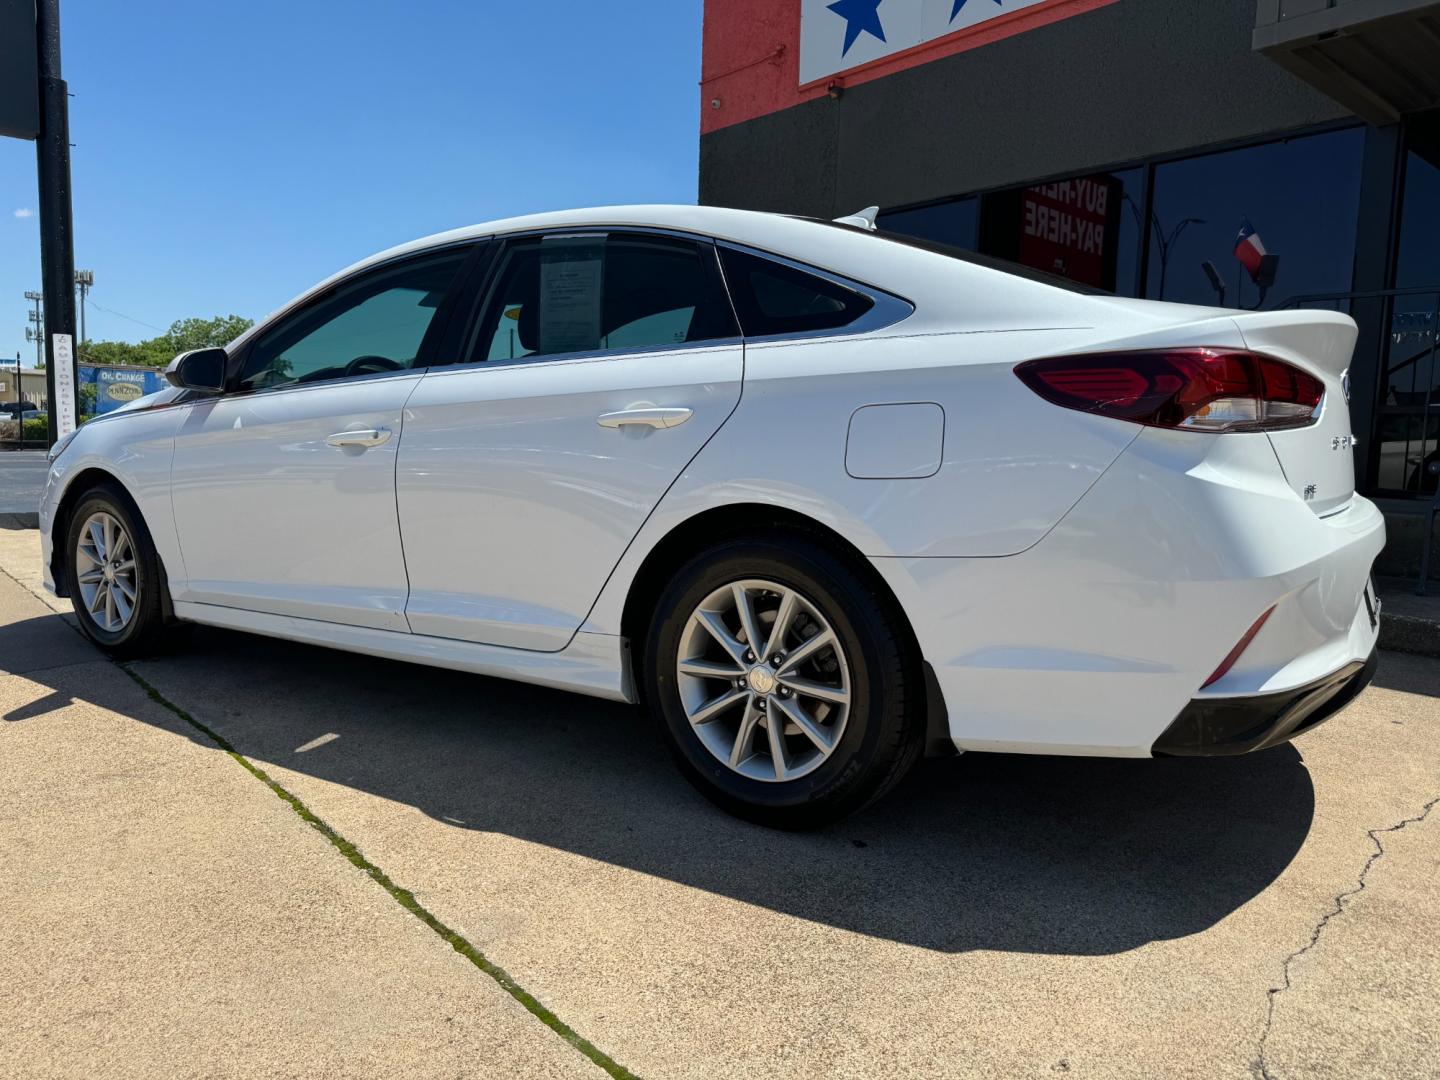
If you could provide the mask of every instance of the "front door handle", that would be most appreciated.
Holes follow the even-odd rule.
[[[389,441],[393,433],[387,428],[348,431],[334,434],[326,439],[328,445],[339,448],[354,447],[363,447],[367,448],[381,445]]]
[[[693,409],[683,407],[669,408],[648,407],[625,410],[601,415],[598,420],[599,425],[606,428],[623,428],[629,426],[638,426],[659,429],[667,429],[677,427],[689,420],[693,415]]]

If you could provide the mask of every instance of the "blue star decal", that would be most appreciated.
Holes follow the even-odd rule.
[[[955,0],[954,6],[951,17],[951,22],[956,18],[966,5],[969,0]],[[999,6],[1003,6],[1003,0],[993,0]]]
[[[833,11],[847,21],[842,57],[848,53],[862,32],[869,33],[882,42],[886,42],[885,33],[878,13],[878,9],[883,0],[838,0],[828,5],[828,10]]]

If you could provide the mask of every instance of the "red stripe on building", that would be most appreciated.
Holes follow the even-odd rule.
[[[1052,0],[1010,13],[805,86],[799,84],[801,0],[705,0],[701,116],[702,135],[825,96],[831,85],[857,86],[944,57],[964,52],[1106,6],[1117,0]]]

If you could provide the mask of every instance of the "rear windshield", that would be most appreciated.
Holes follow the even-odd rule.
[[[1007,260],[985,255],[946,244],[924,240],[883,230],[869,230],[841,222],[809,217],[802,219],[922,250],[1082,295],[1109,296],[1113,294],[1104,290]]]

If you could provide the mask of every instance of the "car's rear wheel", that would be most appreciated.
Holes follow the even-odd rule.
[[[71,512],[66,543],[69,594],[82,632],[100,647],[117,656],[135,656],[154,651],[165,641],[166,629],[162,599],[163,577],[147,528],[122,493],[109,485],[101,485],[84,494]]]
[[[779,828],[811,828],[850,814],[887,792],[916,760],[924,743],[917,660],[893,601],[863,572],[806,537],[736,541],[695,558],[670,579],[652,622],[643,667],[651,706],[658,715],[687,777],[711,800],[738,816]]]

